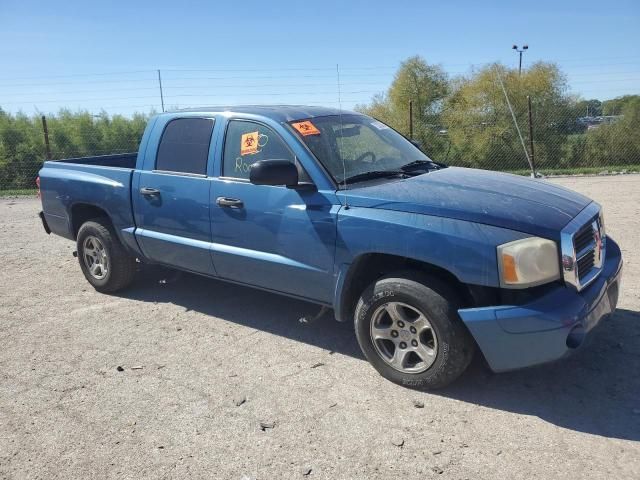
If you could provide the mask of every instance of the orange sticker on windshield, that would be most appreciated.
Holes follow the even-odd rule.
[[[296,122],[291,124],[298,132],[304,136],[311,135],[317,135],[321,133],[315,126],[311,121],[304,121],[300,122]]]
[[[241,139],[241,144],[240,153],[242,156],[250,154],[254,154],[258,152],[259,143],[258,145],[259,131],[242,134]]]

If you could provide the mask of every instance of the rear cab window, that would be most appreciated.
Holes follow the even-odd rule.
[[[162,135],[157,154],[155,170],[188,174],[207,175],[207,163],[213,128],[214,120],[209,118],[179,118],[170,121],[166,126]]]

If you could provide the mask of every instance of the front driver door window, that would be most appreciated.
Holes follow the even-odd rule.
[[[275,159],[289,160],[297,165],[299,174],[299,180],[306,183],[310,180],[304,169],[300,166],[292,152],[280,136],[267,126],[259,123],[236,120],[231,120],[227,128],[223,157],[222,175],[229,178],[249,180],[249,173],[252,164],[260,160]]]

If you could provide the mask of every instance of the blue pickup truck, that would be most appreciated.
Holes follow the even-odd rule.
[[[616,308],[622,267],[621,250],[606,234],[601,206],[578,193],[538,180],[494,172],[450,167],[432,161],[414,144],[382,122],[361,114],[335,109],[299,106],[209,108],[160,114],[150,119],[137,153],[45,162],[39,174],[44,229],[76,242],[80,267],[87,280],[101,293],[123,289],[133,280],[137,263],[162,265],[298,298],[332,309],[338,321],[354,321],[356,336],[366,358],[385,378],[405,386],[428,389],[448,385],[465,370],[477,348],[494,371],[512,370],[559,359],[579,347],[596,324]]]

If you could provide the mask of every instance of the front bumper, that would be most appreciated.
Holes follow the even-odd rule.
[[[623,263],[619,247],[611,238],[607,238],[607,248],[605,262],[602,272],[592,284],[580,292],[560,285],[533,302],[519,306],[500,306],[464,309],[457,311],[475,339],[492,370],[497,372],[527,367],[560,359],[579,347],[588,333],[599,323],[601,319],[615,310],[617,304]]]

